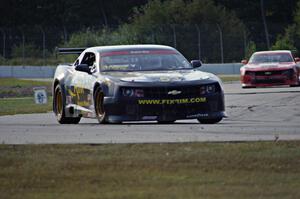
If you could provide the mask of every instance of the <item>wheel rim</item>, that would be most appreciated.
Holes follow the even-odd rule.
[[[56,114],[59,116],[63,115],[62,114],[63,109],[62,98],[62,94],[60,90],[58,90],[55,97],[56,97]]]
[[[102,119],[104,117],[105,113],[103,105],[103,100],[104,96],[102,92],[98,92],[96,96],[96,113],[98,118]]]

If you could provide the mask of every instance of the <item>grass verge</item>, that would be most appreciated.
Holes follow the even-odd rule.
[[[177,144],[131,144],[107,145],[0,145],[0,189],[1,197],[6,199],[15,198],[68,198],[72,199],[83,198],[123,198],[155,198],[186,199],[199,198],[246,199],[261,198],[284,199],[300,198],[300,149],[300,142],[259,142],[257,143],[199,143]]]
[[[0,98],[0,116],[3,115],[25,114],[30,113],[44,113],[52,110],[52,97],[48,97],[48,103],[46,104],[35,104],[33,97],[28,97],[24,98]]]
[[[24,114],[27,113],[41,113],[49,111],[52,109],[51,84],[51,82],[45,81],[28,80],[12,78],[0,78],[0,116],[3,115]],[[33,94],[34,94],[33,87],[46,87],[46,90],[49,97],[47,105],[39,105],[34,103]]]
[[[28,80],[13,78],[0,78],[0,99],[2,98],[15,97],[26,97],[33,96],[33,88],[36,87],[46,87],[46,92],[47,90],[48,95],[51,95],[51,89],[52,83],[50,82],[44,81]]]
[[[241,81],[240,80],[240,75],[218,75],[219,78],[224,82]]]
[[[43,81],[29,80],[13,78],[0,78],[0,84],[1,86],[14,87],[21,87],[32,86],[30,87],[37,86],[51,86],[51,82]]]

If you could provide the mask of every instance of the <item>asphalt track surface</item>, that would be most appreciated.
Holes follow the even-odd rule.
[[[300,87],[288,87],[245,89],[241,89],[239,83],[224,84],[226,105],[226,111],[229,117],[222,120],[219,124],[209,125],[199,124],[197,120],[185,120],[177,121],[173,124],[158,124],[155,122],[146,122],[128,123],[116,125],[99,125],[95,119],[84,119],[77,125],[61,125],[57,123],[53,113],[6,116],[0,117],[0,143],[7,144],[39,144],[46,143],[50,144],[63,143],[87,143],[91,144],[112,143],[150,143],[183,142],[210,141],[214,142],[239,141],[266,141],[289,140],[300,140]]]

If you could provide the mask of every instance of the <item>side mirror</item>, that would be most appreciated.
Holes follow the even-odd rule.
[[[242,60],[241,63],[245,65],[248,63],[248,60]]]
[[[199,60],[193,60],[192,59],[191,64],[193,68],[197,68],[202,66],[202,62]]]
[[[298,57],[294,58],[294,59],[296,63],[299,62],[300,62],[300,58]]]
[[[91,71],[88,65],[89,64],[80,64],[76,66],[75,69],[75,70],[88,73],[89,74],[91,74]]]

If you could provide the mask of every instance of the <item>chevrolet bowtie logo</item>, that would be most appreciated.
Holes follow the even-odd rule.
[[[169,91],[168,94],[169,95],[176,95],[181,94],[181,91],[175,90],[171,90],[173,91]]]
[[[264,73],[266,74],[264,75],[271,75],[273,73],[268,71]]]

